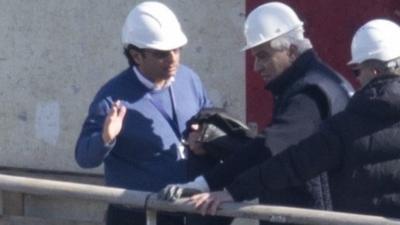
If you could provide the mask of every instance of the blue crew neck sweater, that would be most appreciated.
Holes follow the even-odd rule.
[[[90,106],[88,115],[83,125],[81,133],[76,145],[75,156],[77,163],[84,168],[91,168],[99,166],[104,162],[105,178],[106,184],[110,186],[147,191],[158,191],[166,185],[172,183],[187,182],[186,160],[179,158],[178,147],[181,142],[163,115],[151,101],[150,98],[160,103],[168,115],[172,118],[173,108],[175,111],[180,134],[185,128],[186,122],[201,109],[211,105],[200,80],[196,74],[186,66],[181,65],[178,70],[174,81],[171,86],[172,94],[175,104],[172,104],[171,95],[168,88],[156,91],[149,90],[138,80],[131,67],[109,81],[99,90]],[[124,119],[122,129],[113,146],[106,146],[101,137],[103,123],[112,103],[119,99],[127,108],[127,113]]]

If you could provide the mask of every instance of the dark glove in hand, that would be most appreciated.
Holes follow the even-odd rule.
[[[236,151],[242,149],[253,139],[249,128],[240,121],[230,116],[221,109],[217,108],[210,108],[208,109],[204,109],[189,120],[186,125],[187,127],[184,135],[186,138],[191,131],[191,124],[197,124],[201,125],[201,136],[198,141],[201,142],[204,149],[207,153],[207,155],[219,161],[223,160]]]
[[[191,188],[187,188],[177,185],[173,184],[167,186],[160,191],[159,191],[157,196],[159,200],[174,201],[181,198],[189,197],[202,192],[197,189]]]

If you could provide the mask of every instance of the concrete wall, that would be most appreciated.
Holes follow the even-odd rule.
[[[127,62],[123,56],[120,40],[120,30],[127,14],[139,1],[117,0],[37,0],[33,1],[23,0],[0,0],[0,91],[0,122],[1,126],[0,145],[0,166],[6,167],[29,168],[58,171],[84,172],[74,162],[74,146],[88,107],[95,93],[102,84],[127,66]],[[244,1],[238,0],[165,0],[164,2],[176,12],[189,39],[189,44],[183,49],[183,62],[198,72],[205,84],[213,101],[241,119],[245,119],[245,98],[244,55],[238,51],[243,44],[242,29],[244,18]],[[90,171],[101,173],[101,168]]]

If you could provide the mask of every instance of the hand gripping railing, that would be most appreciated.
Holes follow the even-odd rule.
[[[197,213],[193,207],[187,204],[182,200],[174,202],[168,202],[159,200],[155,197],[154,193],[107,187],[95,185],[91,185],[32,178],[4,175],[0,175],[0,190],[26,193],[31,194],[58,197],[64,197],[107,202],[108,203],[121,204],[129,207],[146,209],[148,216],[147,225],[156,225],[156,212],[159,211]],[[363,215],[296,208],[261,205],[242,203],[224,203],[217,212],[217,215],[232,217],[248,218],[283,223],[290,223],[316,225],[400,225],[400,220],[375,216]]]

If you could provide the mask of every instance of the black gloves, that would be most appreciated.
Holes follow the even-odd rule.
[[[197,189],[184,187],[178,184],[170,184],[172,185],[168,185],[159,192],[157,196],[160,200],[174,201],[180,198],[190,197],[191,196],[196,194],[201,193],[201,191]]]
[[[252,137],[251,133],[248,127],[240,121],[226,114],[222,109],[214,108],[209,108],[201,111],[187,122],[186,126],[186,130],[184,134],[186,138],[191,131],[192,124],[199,124],[201,135],[198,141],[202,143],[203,148],[209,156],[218,160],[223,160],[235,151],[248,144]]]

